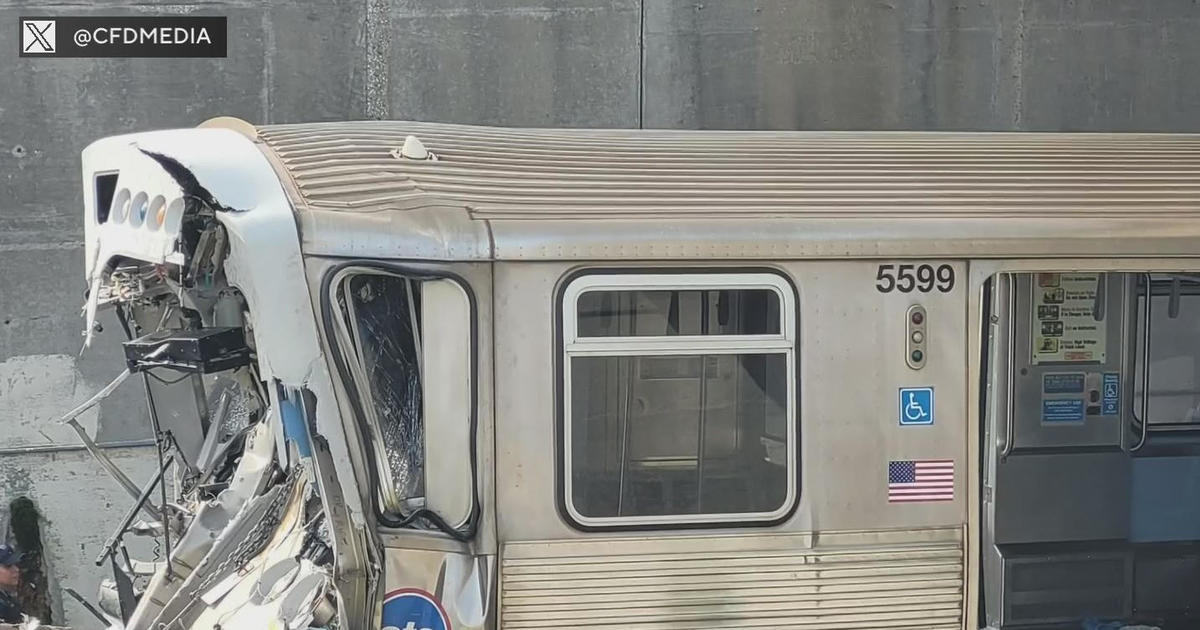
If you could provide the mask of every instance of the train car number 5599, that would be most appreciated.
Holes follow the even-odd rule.
[[[953,267],[947,263],[935,267],[929,264],[883,264],[878,267],[876,278],[877,282],[876,287],[880,293],[889,293],[897,290],[903,293],[910,293],[915,290],[922,293],[929,293],[935,290],[944,293],[948,293],[953,289],[955,282],[955,273]]]

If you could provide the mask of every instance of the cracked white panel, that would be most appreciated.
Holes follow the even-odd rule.
[[[217,216],[228,232],[230,250],[225,266],[228,281],[243,292],[252,317],[262,378],[277,379],[287,387],[307,387],[318,394],[316,425],[327,440],[336,461],[350,461],[348,448],[332,396],[304,274],[295,217],[275,173],[254,142],[229,129],[202,128],[141,133],[103,139],[89,146],[83,153],[84,181],[91,183],[94,174],[125,168],[118,181],[117,195],[125,188],[144,190],[151,199],[158,194],[166,198],[179,187],[160,165],[136,149],[155,152],[179,161],[219,203],[236,211],[217,211]],[[122,229],[97,224],[93,203],[88,207],[85,233],[89,278],[92,282],[112,254],[158,262],[171,258],[154,239],[134,238],[129,223]],[[358,523],[363,522],[354,477],[342,470],[339,478],[348,507]],[[96,304],[94,290],[89,301],[89,329]]]

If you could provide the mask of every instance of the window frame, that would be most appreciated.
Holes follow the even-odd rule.
[[[1141,399],[1148,394],[1137,390],[1141,387],[1142,370],[1137,369],[1139,362],[1143,364],[1149,384],[1153,385],[1153,371],[1149,353],[1153,347],[1154,330],[1152,321],[1143,322],[1145,306],[1140,300],[1149,298],[1152,314],[1154,297],[1169,297],[1170,293],[1163,294],[1154,292],[1155,276],[1193,276],[1192,284],[1200,285],[1200,280],[1196,279],[1194,273],[1176,272],[1137,272],[1130,275],[1138,276],[1132,281],[1132,324],[1130,328],[1133,337],[1131,351],[1133,356],[1132,365],[1134,381],[1130,390],[1130,413],[1133,427],[1141,429],[1143,422],[1148,422],[1147,431],[1151,433],[1191,433],[1200,434],[1200,422],[1156,422],[1153,417],[1145,419],[1141,418]],[[1142,337],[1140,333],[1143,324],[1149,328],[1146,347],[1142,347]],[[1150,278],[1144,295],[1141,290],[1143,281]],[[1155,396],[1151,392],[1150,400]],[[1181,296],[1189,294],[1181,292]],[[1147,402],[1147,409],[1151,408]]]
[[[799,331],[799,295],[792,280],[776,269],[647,269],[613,268],[579,270],[563,278],[554,312],[558,324],[555,353],[558,402],[557,469],[557,502],[561,516],[572,526],[583,531],[768,526],[780,524],[791,517],[800,504]],[[593,356],[675,356],[700,354],[784,354],[786,367],[787,397],[785,413],[787,432],[786,494],[779,508],[766,512],[744,512],[596,517],[582,515],[574,506],[572,461],[571,358]],[[762,289],[773,291],[779,299],[780,332],[776,334],[736,335],[722,334],[696,335],[579,337],[578,332],[578,300],[583,293],[596,291],[709,290],[733,290]]]
[[[323,273],[320,295],[323,326],[334,367],[344,390],[362,438],[365,472],[371,487],[368,494],[379,527],[408,531],[415,516],[429,522],[441,533],[463,543],[475,538],[481,520],[482,508],[480,499],[481,485],[478,462],[479,384],[478,306],[473,287],[464,277],[445,269],[420,267],[369,260],[352,260],[333,265]],[[360,275],[384,275],[416,280],[449,280],[454,282],[466,295],[470,316],[470,370],[469,461],[471,485],[471,509],[465,520],[459,524],[447,523],[424,507],[405,519],[387,510],[383,494],[390,481],[384,482],[386,454],[382,454],[382,446],[375,437],[365,404],[367,400],[361,396],[362,384],[349,356],[347,342],[355,343],[346,336],[351,333],[337,305],[337,298],[351,278]]]

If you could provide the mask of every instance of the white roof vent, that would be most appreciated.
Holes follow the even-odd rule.
[[[424,161],[435,161],[438,159],[436,155],[428,151],[421,141],[417,137],[412,135],[408,135],[405,140],[402,147],[397,151],[393,151],[393,155],[399,158],[411,160]]]

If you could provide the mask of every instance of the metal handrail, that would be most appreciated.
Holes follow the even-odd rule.
[[[1015,416],[1013,408],[1014,392],[1014,371],[1016,354],[1015,349],[1015,329],[1013,311],[1012,286],[1010,277],[1006,277],[1003,285],[1008,289],[1007,312],[1006,341],[1008,361],[1005,412],[1007,417],[1005,439],[1000,455],[1002,460],[1007,458],[1011,453],[1015,444],[1014,434],[1015,426]]]
[[[1141,376],[1142,384],[1141,415],[1140,419],[1141,429],[1140,439],[1129,451],[1136,452],[1144,446],[1147,439],[1149,422],[1148,420],[1149,404],[1150,357],[1150,332],[1152,308],[1151,274],[1144,274],[1146,285],[1145,301],[1143,311],[1142,341],[1143,351],[1143,368]]]

